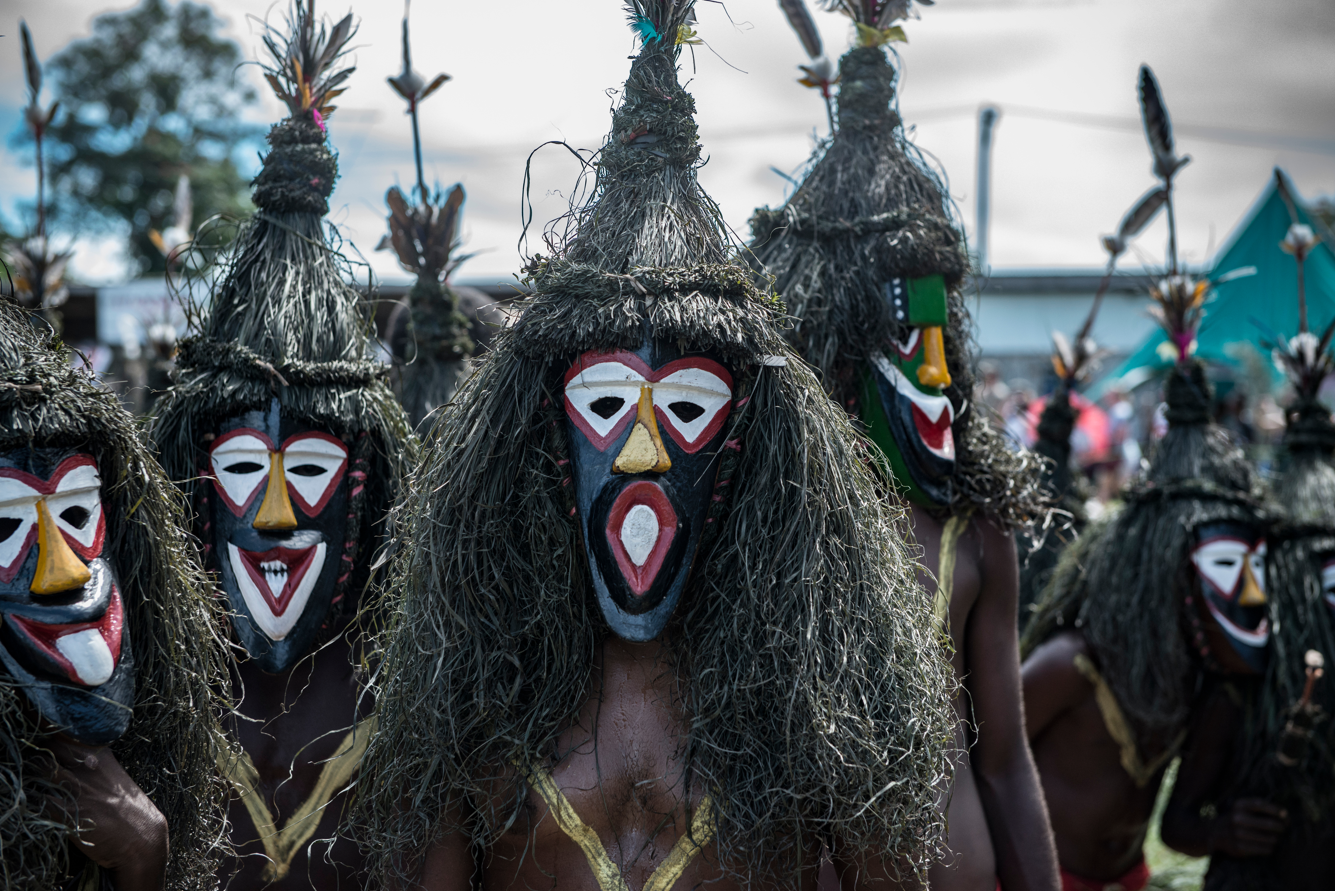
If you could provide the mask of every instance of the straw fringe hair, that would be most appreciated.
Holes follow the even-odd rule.
[[[752,258],[759,275],[773,275],[775,288],[796,320],[790,338],[799,352],[819,369],[825,387],[840,404],[854,411],[859,399],[862,370],[894,340],[901,340],[908,331],[892,317],[882,288],[890,279],[942,274],[947,285],[949,322],[945,336],[947,361],[954,383],[945,391],[955,407],[956,472],[950,511],[979,510],[1008,532],[1045,516],[1048,502],[1041,481],[1042,460],[1023,450],[1015,451],[973,410],[974,346],[969,314],[961,290],[969,266],[962,234],[955,223],[943,186],[907,138],[893,105],[895,72],[881,47],[861,47],[850,50],[840,62],[839,128],[833,138],[817,147],[803,183],[781,210],[759,209],[752,220]]]
[[[1249,463],[1223,430],[1208,422],[1209,389],[1199,362],[1171,373],[1168,388],[1170,430],[1157,446],[1148,472],[1128,491],[1126,506],[1116,514],[1089,527],[1079,540],[1066,550],[1024,633],[1022,655],[1062,630],[1080,630],[1141,743],[1167,744],[1186,724],[1203,664],[1190,647],[1185,595],[1191,591],[1193,530],[1202,524],[1225,521],[1257,522],[1261,518],[1258,489]]]
[[[557,736],[568,728],[598,682],[590,673],[609,630],[596,604],[575,513],[560,375],[583,351],[638,347],[647,334],[687,350],[718,352],[735,370],[734,400],[697,567],[673,622],[671,664],[687,715],[679,742],[688,781],[714,800],[719,861],[742,875],[792,877],[804,857],[824,841],[875,853],[919,875],[938,853],[944,825],[934,805],[953,745],[952,677],[912,568],[903,509],[886,506],[867,464],[870,448],[777,331],[782,305],[734,260],[718,210],[695,180],[699,157],[691,98],[677,83],[678,35],[693,4],[676,0],[635,0],[632,19],[645,37],[597,164],[591,199],[547,234],[557,256],[535,259],[528,269],[535,293],[434,426],[395,522],[405,539],[392,568],[389,601],[395,605],[376,691],[380,725],[363,764],[356,834],[368,848],[375,878],[393,884],[413,877],[427,847],[441,831],[462,833],[483,849],[521,817],[526,787],[509,764],[553,762]]]
[[[185,507],[180,497],[140,441],[132,419],[112,396],[70,365],[69,351],[48,335],[38,335],[23,314],[5,300],[0,300],[0,452],[31,447],[80,448],[95,456],[103,483],[102,500],[108,534],[104,551],[113,558],[126,610],[126,629],[136,660],[136,696],[129,730],[110,747],[121,765],[166,818],[171,844],[166,886],[173,891],[212,889],[219,860],[227,851],[225,827],[227,788],[216,770],[216,753],[228,746],[217,722],[228,704],[217,692],[225,688],[227,654],[218,630],[224,622],[185,530]],[[0,872],[5,888],[44,890],[61,886],[69,866],[69,829],[40,815],[43,799],[60,793],[43,778],[41,732],[19,686],[7,677],[0,684],[0,795],[9,804],[0,815]]]
[[[865,448],[798,359],[789,355],[787,367],[755,367],[749,403],[733,416],[727,440],[740,446],[721,529],[682,605],[673,668],[684,690],[690,717],[684,743],[687,771],[715,796],[721,860],[760,869],[793,868],[810,844],[834,840],[923,866],[943,829],[932,805],[934,784],[944,779],[950,738],[949,677],[910,567],[903,513],[884,506],[862,462]],[[607,629],[593,599],[569,492],[558,377],[565,364],[523,354],[529,308],[517,331],[505,332],[432,433],[398,521],[412,547],[401,548],[392,575],[390,600],[396,604],[377,698],[381,725],[362,768],[362,822],[381,879],[405,876],[437,831],[458,831],[484,847],[517,818],[524,787],[505,767],[517,758],[543,763],[589,693],[590,667]]]
[[[203,317],[192,319],[192,336],[181,342],[176,384],[160,397],[148,430],[169,476],[182,487],[196,512],[208,490],[206,435],[217,433],[222,423],[246,412],[265,409],[277,397],[283,415],[342,437],[367,459],[365,491],[347,540],[362,542],[354,573],[343,591],[362,591],[369,579],[368,559],[407,468],[414,442],[406,415],[387,384],[389,367],[368,356],[367,344],[374,331],[363,300],[351,284],[347,261],[331,245],[334,237],[320,217],[337,175],[337,164],[321,130],[312,120],[291,118],[274,127],[268,137],[272,148],[256,181],[255,199],[260,211],[242,226]],[[358,605],[355,597],[343,597],[338,606],[341,616],[351,615]]]

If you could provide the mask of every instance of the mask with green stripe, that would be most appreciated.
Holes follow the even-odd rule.
[[[896,485],[911,501],[926,506],[945,506],[951,501],[951,482],[955,466],[955,447],[952,430],[955,410],[944,390],[951,382],[944,351],[943,330],[948,321],[945,279],[938,274],[915,279],[893,278],[882,287],[893,318],[908,331],[904,341],[891,341],[883,352],[874,355],[863,372],[861,416],[870,436],[888,459]]]

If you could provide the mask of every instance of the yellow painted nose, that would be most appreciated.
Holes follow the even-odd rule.
[[[282,452],[270,452],[271,464],[265,496],[260,509],[252,525],[257,529],[269,531],[287,530],[297,528],[297,523],[287,489]]]
[[[671,463],[658,429],[653,409],[652,388],[647,385],[642,385],[638,404],[636,421],[629,437],[614,462],[613,472],[631,474],[650,472],[662,473],[670,469]]]
[[[949,386],[952,380],[948,370],[945,354],[942,330],[939,325],[923,329],[923,339],[924,361],[917,371],[919,383],[925,386],[944,388]]]
[[[52,595],[82,587],[91,579],[91,573],[86,564],[72,551],[58,527],[44,499],[37,502],[38,519],[37,523],[38,557],[37,567],[29,590],[36,595]]]
[[[1238,601],[1239,605],[1248,607],[1255,606],[1263,606],[1267,604],[1268,600],[1264,592],[1256,580],[1252,571],[1250,561],[1245,561],[1243,569],[1243,587]]]

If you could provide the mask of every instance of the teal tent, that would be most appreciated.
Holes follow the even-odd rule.
[[[1216,284],[1197,337],[1196,355],[1209,362],[1238,365],[1238,343],[1251,343],[1264,357],[1270,355],[1265,344],[1278,336],[1289,338],[1298,332],[1297,277],[1295,258],[1279,248],[1293,220],[1278,187],[1279,169],[1249,214],[1219,252],[1209,272]],[[1308,256],[1304,265],[1309,328],[1319,335],[1335,316],[1335,257],[1329,240],[1325,239]],[[1157,329],[1127,359],[1094,387],[1094,398],[1115,384],[1130,390],[1173,364],[1176,351],[1169,345],[1163,332]],[[1323,234],[1319,221],[1315,224],[1299,199],[1295,200],[1299,220]],[[1298,195],[1286,178],[1290,194]]]

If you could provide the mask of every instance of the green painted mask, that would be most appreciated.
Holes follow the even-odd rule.
[[[942,331],[947,322],[946,290],[941,274],[908,280],[897,277],[884,285],[886,299],[896,320],[909,326],[906,340],[889,343],[885,352],[875,355],[863,373],[861,415],[871,437],[887,457],[897,485],[913,502],[928,506],[943,506],[951,502],[951,484],[955,463],[955,447],[952,430],[955,409],[943,390],[952,382],[946,364]]]

